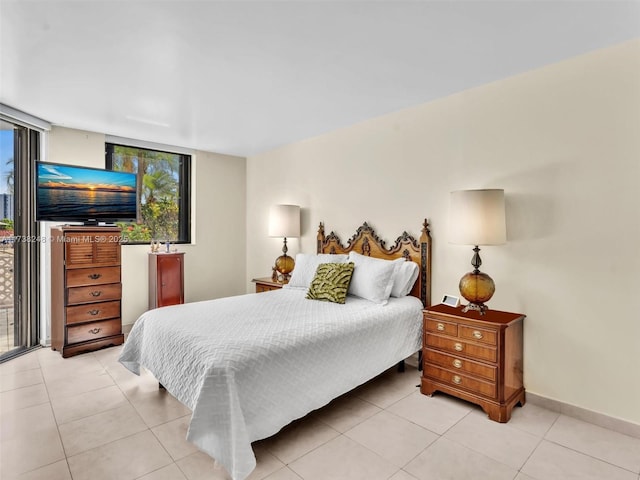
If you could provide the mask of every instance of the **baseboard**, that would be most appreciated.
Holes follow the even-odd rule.
[[[640,425],[629,421],[610,416],[570,404],[558,400],[552,399],[526,391],[526,400],[527,402],[574,418],[636,438],[640,438]]]

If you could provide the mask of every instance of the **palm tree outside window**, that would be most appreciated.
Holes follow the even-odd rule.
[[[122,233],[126,243],[138,244],[153,241],[179,243],[190,243],[190,170],[191,156],[177,153],[106,143],[106,169],[137,173],[137,221],[117,223],[122,227]]]

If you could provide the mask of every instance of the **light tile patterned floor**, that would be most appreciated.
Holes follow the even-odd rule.
[[[516,409],[509,424],[490,422],[478,407],[440,394],[430,398],[418,393],[419,373],[412,367],[403,374],[390,371],[282,430],[278,435],[253,444],[258,464],[251,480],[417,480],[438,479],[511,480],[600,479],[640,480],[640,440],[528,404]],[[156,381],[148,372],[138,378],[116,362],[121,346],[66,359],[46,348],[0,364],[0,478],[63,480],[164,480],[229,479],[228,475],[215,461],[185,440],[191,412],[165,391],[159,389]]]

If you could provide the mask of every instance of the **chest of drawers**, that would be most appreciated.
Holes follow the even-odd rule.
[[[463,307],[456,308],[445,305],[437,305],[423,312],[423,373],[421,383],[421,393],[428,395],[440,391],[480,405],[492,420],[504,423],[510,419],[514,405],[525,403],[525,391],[523,383],[523,322],[525,315],[488,309],[484,315],[476,311],[462,312]]]
[[[120,229],[113,227],[94,227],[70,226],[51,229],[51,339],[52,349],[60,351],[63,357],[66,357],[112,345],[122,344],[124,340],[121,324],[121,272]]]

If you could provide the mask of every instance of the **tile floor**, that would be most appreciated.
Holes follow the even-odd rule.
[[[630,437],[529,404],[516,408],[509,424],[490,422],[478,407],[437,393],[432,399],[418,393],[419,374],[413,367],[403,374],[390,371],[291,425],[273,437],[253,444],[259,465],[250,478],[272,480],[404,480],[429,479],[532,480],[577,479],[640,480],[640,439]],[[159,387],[149,373],[136,377],[117,363],[120,346],[63,360],[58,353],[43,348],[0,365],[0,479],[163,480],[229,479],[223,468],[184,439],[191,412]]]

